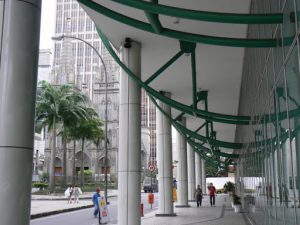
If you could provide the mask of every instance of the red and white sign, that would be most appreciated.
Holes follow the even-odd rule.
[[[155,171],[155,166],[152,164],[150,164],[148,168],[150,172],[151,170],[151,172]]]

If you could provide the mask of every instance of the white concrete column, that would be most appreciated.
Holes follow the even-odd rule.
[[[1,43],[0,50],[0,216],[1,224],[18,225],[29,225],[30,219],[31,185],[33,163],[34,129],[35,100],[38,62],[41,0],[10,0],[8,1],[0,1],[0,24]]]
[[[274,170],[274,183],[276,190],[274,190],[274,194],[276,195],[277,198],[279,195],[279,189],[278,174],[278,166],[277,153],[278,149],[275,149],[275,150],[272,155],[273,166]]]
[[[292,165],[290,152],[290,140],[288,137],[285,142],[282,146],[282,165],[283,179],[282,177],[283,184],[286,184],[288,191],[289,189],[289,185],[290,183],[289,178],[289,174],[293,174],[290,171]],[[274,170],[271,171],[274,173]]]
[[[159,109],[156,109],[156,126],[157,134],[156,132],[157,142],[157,150],[158,170],[159,192],[159,208],[157,216],[175,216],[173,206],[172,183],[173,179],[172,166],[172,140],[171,127],[171,123],[168,117],[163,114]],[[158,103],[161,108],[169,115],[171,115],[171,107],[159,101]],[[168,93],[164,93],[164,95],[170,98],[172,94]]]
[[[201,181],[202,185],[202,188],[203,194],[207,194],[206,179],[206,173],[205,166],[205,162],[202,158],[201,161],[202,171],[201,169],[202,174],[201,179],[202,177],[202,183]]]
[[[178,201],[178,205],[175,206],[177,207],[189,207],[188,202],[188,193],[187,172],[187,144],[185,138],[178,132],[176,132],[176,149],[178,153],[177,176],[177,186],[178,196],[177,194]],[[186,118],[183,117],[180,123],[185,126],[186,126]]]
[[[195,156],[195,181],[196,186],[199,185],[200,185],[201,189],[202,187],[202,162],[200,157],[199,154],[196,153]]]
[[[125,71],[121,70],[120,83],[120,97],[119,120],[119,143],[118,166],[118,225],[141,225],[141,212],[140,208],[141,198],[140,194],[141,190],[141,108],[140,104],[141,98],[140,99],[141,90],[137,83],[128,76]],[[126,42],[121,48],[121,60],[133,73],[140,77],[141,73],[141,46],[136,42]]]
[[[195,152],[193,148],[190,144],[187,144],[187,149],[188,167],[188,200],[190,201],[194,201],[195,199],[194,200],[195,185],[196,187],[195,180]]]

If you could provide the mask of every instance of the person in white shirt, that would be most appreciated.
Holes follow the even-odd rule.
[[[71,185],[66,189],[65,194],[65,196],[67,199],[68,200],[67,203],[72,203],[73,188],[73,186]]]
[[[75,186],[73,190],[74,200],[75,203],[79,203],[79,195],[83,194],[82,193],[81,189],[76,185]]]

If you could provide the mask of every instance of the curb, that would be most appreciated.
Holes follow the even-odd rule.
[[[33,201],[37,201],[35,200],[41,201],[45,201],[43,200],[48,201],[60,201],[62,200],[67,201],[67,198],[61,197],[60,199],[59,197],[57,198],[53,197],[55,198],[34,198],[30,200]],[[90,197],[80,197],[81,201],[83,198],[83,200],[87,200],[92,199],[92,196],[88,196]],[[108,196],[108,198],[115,197],[117,197],[117,195],[110,195],[112,196]]]
[[[93,204],[90,205],[89,205],[73,208],[63,209],[54,211],[46,212],[35,214],[30,216],[30,219],[34,219],[48,216],[62,213],[67,212],[74,211],[87,208],[92,208],[93,206]]]

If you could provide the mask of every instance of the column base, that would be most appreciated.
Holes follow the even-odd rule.
[[[176,205],[175,208],[188,208],[192,206],[189,205]]]
[[[173,217],[177,216],[176,213],[168,213],[170,214],[166,213],[167,214],[162,213],[162,214],[159,213],[154,215],[157,217]]]

